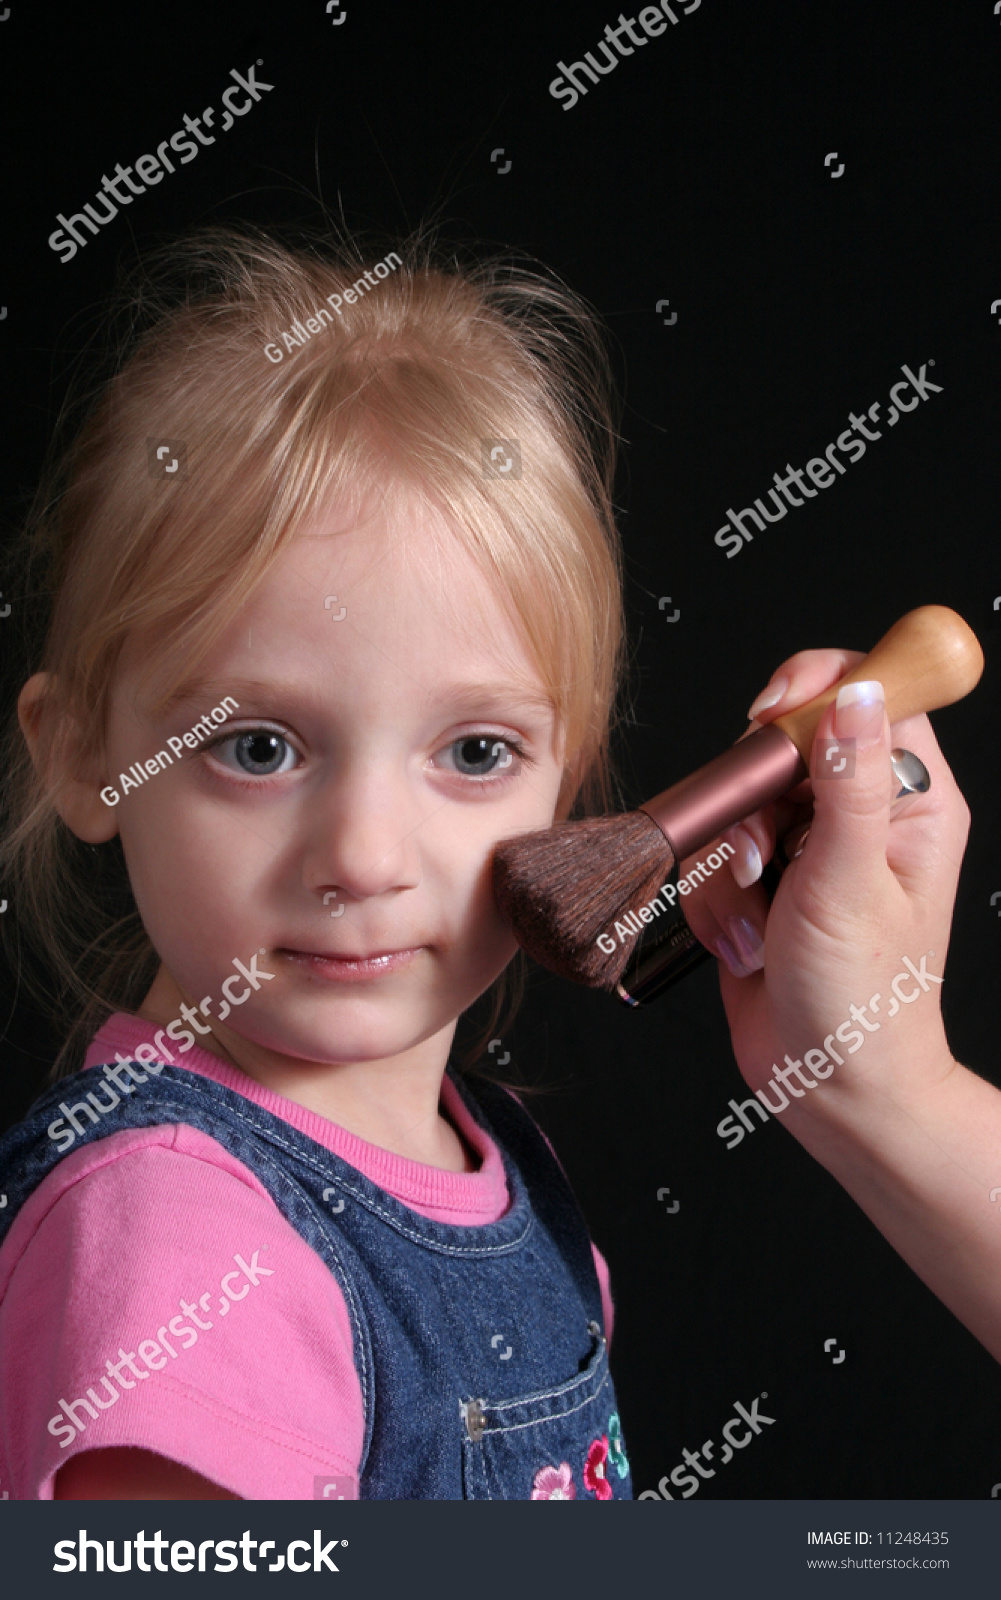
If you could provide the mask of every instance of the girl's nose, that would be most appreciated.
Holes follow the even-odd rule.
[[[313,885],[329,885],[345,898],[367,898],[396,889],[417,887],[421,880],[421,828],[442,804],[429,796],[415,797],[406,782],[372,775],[361,782],[344,773],[327,787],[310,822],[311,845],[306,870],[307,881]]]

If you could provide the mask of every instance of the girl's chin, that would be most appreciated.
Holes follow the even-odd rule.
[[[300,1016],[287,1018],[282,1027],[239,1036],[231,1035],[227,1041],[230,1057],[241,1064],[241,1044],[245,1042],[258,1060],[248,1062],[243,1069],[256,1078],[258,1065],[283,1071],[322,1069],[382,1060],[403,1055],[419,1041],[414,1035],[412,1015],[408,1017],[409,1026],[404,1029],[373,1025],[373,1018],[354,1021],[339,1017],[334,1028],[328,1015]],[[267,1061],[258,1061],[262,1054]]]

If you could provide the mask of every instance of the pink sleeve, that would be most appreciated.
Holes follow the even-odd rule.
[[[609,1350],[611,1344],[614,1309],[611,1293],[609,1271],[607,1264],[604,1257],[593,1242],[591,1246],[596,1268],[601,1294],[605,1326],[606,1339]]]
[[[592,1240],[591,1247],[600,1289],[607,1345],[610,1352],[614,1314],[614,1306],[611,1294],[609,1270],[604,1257]],[[569,1185],[569,1179],[548,1137],[536,1122],[535,1127],[541,1134]],[[520,1098],[511,1090],[506,1090],[526,1114],[530,1115]]]
[[[52,1499],[55,1473],[72,1455],[96,1447],[136,1445],[181,1463],[245,1499],[313,1499],[317,1477],[357,1476],[363,1437],[363,1409],[346,1303],[331,1271],[283,1218],[257,1179],[210,1137],[184,1126],[119,1133],[66,1157],[36,1190],[16,1219],[0,1254],[0,1471],[12,1499]]]

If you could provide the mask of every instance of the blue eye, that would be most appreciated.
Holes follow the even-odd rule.
[[[456,769],[463,775],[474,777],[485,777],[497,772],[504,772],[512,767],[515,754],[521,757],[523,753],[521,747],[514,741],[494,736],[472,735],[463,737],[453,742],[449,749],[455,753]]]
[[[213,753],[225,766],[233,767],[227,756],[234,757],[238,769],[249,776],[266,777],[292,770],[295,765],[296,752],[289,742],[280,734],[272,730],[261,728],[230,736],[213,747]]]

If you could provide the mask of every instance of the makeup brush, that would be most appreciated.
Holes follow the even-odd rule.
[[[496,899],[523,949],[544,967],[573,981],[613,992],[632,955],[629,946],[618,943],[609,955],[595,941],[625,917],[650,903],[676,863],[704,847],[727,829],[807,779],[814,736],[824,710],[846,683],[875,679],[883,684],[890,723],[957,702],[974,688],[985,665],[978,640],[961,616],[944,606],[924,606],[904,615],[852,670],[816,698],[759,729],[633,812],[561,823],[498,843],[493,854],[493,880]]]
[[[646,1005],[660,997],[703,962],[713,958],[713,952],[702,944],[689,925],[684,910],[676,909],[666,928],[660,920],[651,925],[632,947],[627,965],[615,988],[620,1001],[631,1008]],[[894,748],[890,757],[895,791],[890,814],[892,819],[931,787],[931,777],[915,753],[902,748]],[[759,881],[769,900],[773,899],[784,870],[802,853],[812,822],[800,820],[782,836],[777,837],[773,854],[764,867]]]

